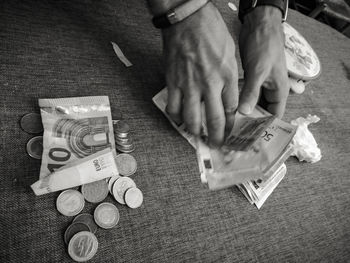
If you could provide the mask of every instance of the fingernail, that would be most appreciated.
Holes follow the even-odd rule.
[[[247,103],[242,103],[239,107],[239,112],[242,114],[248,115],[249,114],[253,111],[252,110],[249,104]]]

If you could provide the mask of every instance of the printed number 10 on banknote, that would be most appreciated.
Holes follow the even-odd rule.
[[[80,159],[107,148],[114,149],[114,141],[112,121],[109,100],[107,96],[99,96],[95,97],[83,97],[52,99],[39,99],[39,102],[44,130],[43,151],[40,178],[45,177],[61,167],[75,160]]]

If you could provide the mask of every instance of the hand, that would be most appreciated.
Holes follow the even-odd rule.
[[[208,4],[184,20],[162,31],[163,41],[163,53],[165,61],[166,79],[169,92],[167,110],[171,118],[176,121],[184,121],[189,132],[195,135],[199,135],[202,121],[201,112],[201,102],[204,101],[210,146],[222,145],[225,133],[233,126],[234,116],[238,103],[238,76],[234,42],[220,14],[214,5],[210,1]]]
[[[289,84],[284,51],[284,35],[281,22],[282,18],[282,14],[280,10],[271,6],[259,6],[245,16],[240,35],[239,41],[240,51],[245,77],[245,83],[241,95],[238,110],[244,114],[249,114],[253,110],[259,99],[260,99],[264,107],[271,113],[281,118],[283,116],[289,91]]]

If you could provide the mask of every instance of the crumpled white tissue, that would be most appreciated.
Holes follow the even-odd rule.
[[[308,128],[308,125],[312,123],[317,123],[320,119],[318,116],[314,115],[313,116],[309,114],[306,118],[300,117],[296,119],[291,121],[291,124],[295,125],[298,127],[295,135],[292,140],[291,144],[293,148],[292,156],[296,156],[300,161],[304,161],[312,163],[318,162],[322,158],[321,152],[314,137]]]

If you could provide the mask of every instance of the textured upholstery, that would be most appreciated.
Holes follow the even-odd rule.
[[[29,186],[38,179],[40,162],[29,157],[25,150],[26,141],[32,137],[21,130],[17,121],[27,112],[39,112],[37,98],[50,98],[97,95],[107,95],[110,99],[113,117],[126,119],[132,128],[137,149],[134,154],[138,162],[138,170],[133,179],[144,194],[143,207],[133,210],[117,204],[121,215],[119,224],[112,230],[98,230],[99,249],[97,255],[89,262],[348,262],[350,257],[350,204],[349,199],[350,179],[350,102],[350,40],[329,27],[290,10],[288,21],[307,38],[320,57],[323,69],[321,76],[309,84],[302,95],[290,94],[284,119],[288,121],[308,113],[318,115],[322,121],[310,127],[323,153],[323,159],[317,164],[300,163],[292,157],[287,162],[287,175],[260,210],[251,205],[236,188],[212,192],[200,183],[194,149],[176,132],[150,100],[164,85],[163,68],[161,62],[161,40],[159,31],[152,27],[146,4],[139,0],[117,1],[52,1],[5,1],[0,2],[0,132],[1,136],[0,177],[0,262],[71,262],[63,240],[63,232],[73,219],[60,215],[55,206],[57,193],[36,197]],[[234,36],[238,35],[240,25],[236,16],[227,6],[227,0],[215,1]],[[115,56],[110,41],[116,42],[134,66],[127,68]],[[92,212],[96,205],[87,204],[83,212]],[[115,202],[109,196],[107,201]]]

